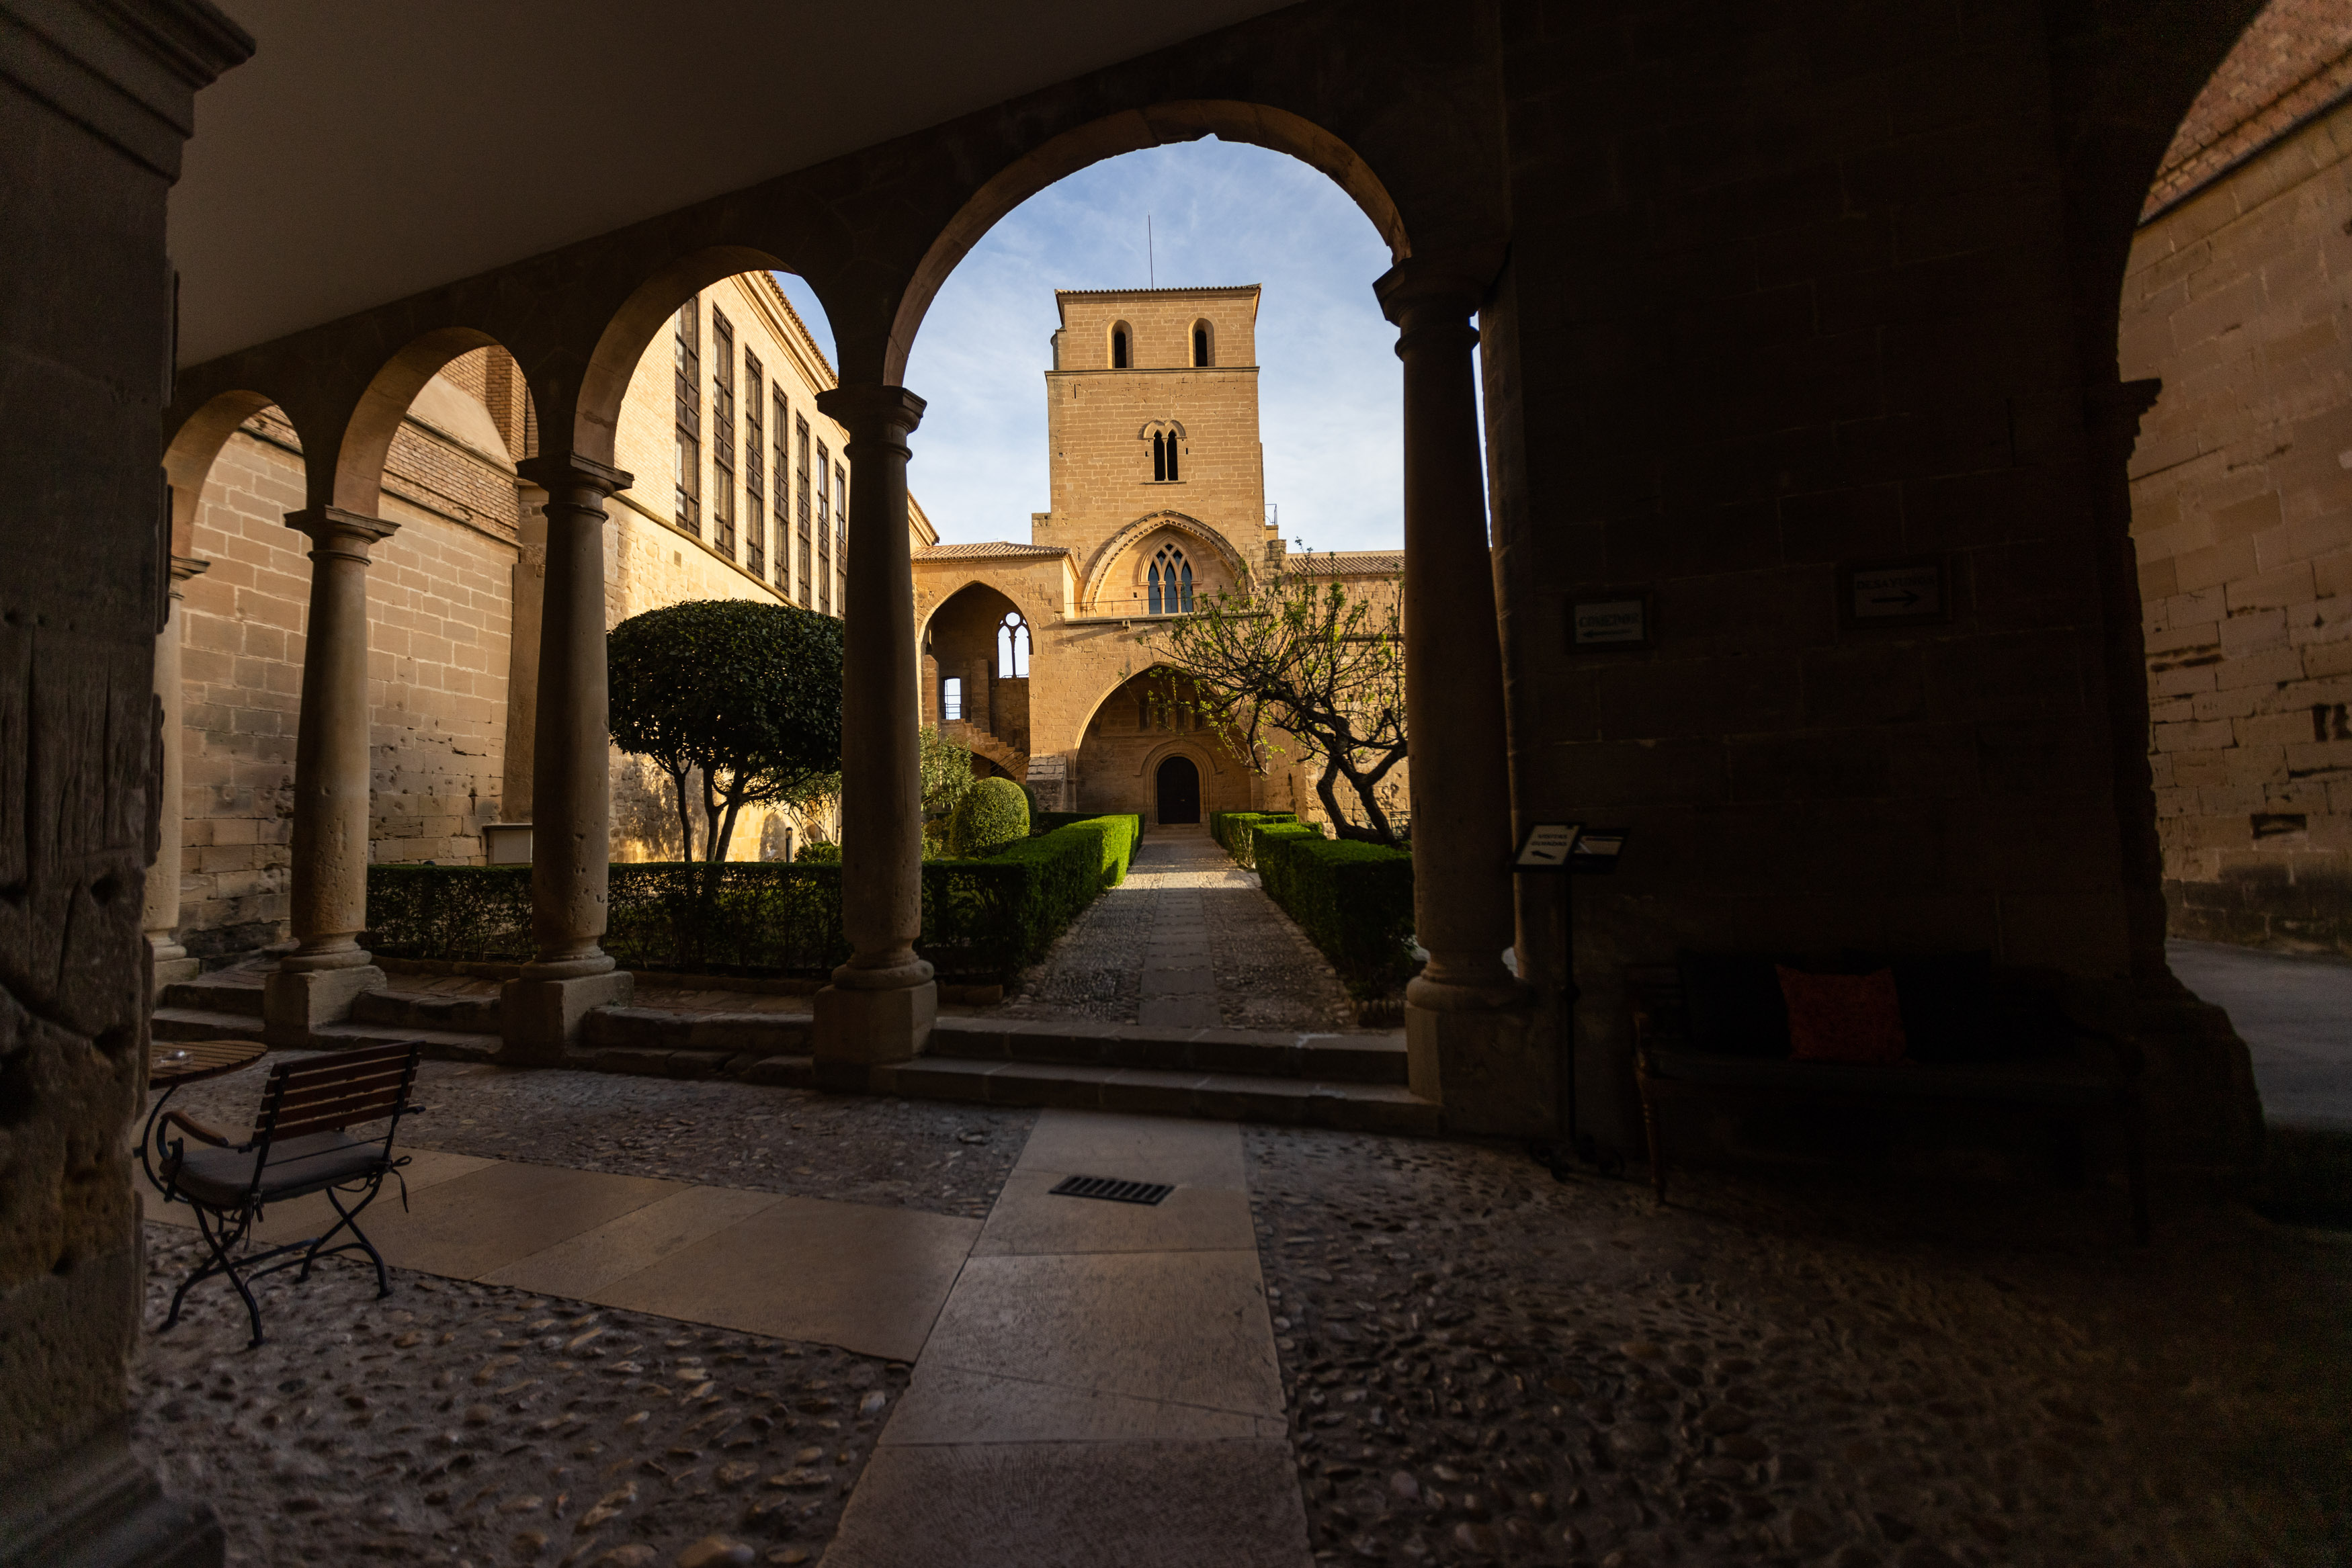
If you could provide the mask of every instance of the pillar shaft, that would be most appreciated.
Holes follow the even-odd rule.
[[[1509,794],[1502,665],[1473,377],[1476,331],[1469,323],[1481,294],[1476,275],[1408,260],[1376,285],[1385,314],[1401,328],[1397,351],[1403,365],[1405,575],[1402,604],[1411,733],[1416,936],[1432,956],[1411,998],[1439,1007],[1475,999],[1445,993],[1468,991],[1508,998],[1517,988],[1500,956],[1513,938]]]
[[[535,484],[519,484],[519,558],[512,570],[511,625],[507,719],[499,812],[504,822],[531,821],[536,748],[537,696],[547,544],[546,495]]]
[[[854,953],[835,982],[872,989],[929,981],[931,968],[913,953],[921,920],[921,831],[919,674],[912,610],[912,575],[908,528],[907,437],[919,423],[924,402],[900,387],[858,386],[820,393],[819,408],[847,429],[852,480],[845,610],[843,848],[844,923]]]
[[[166,624],[157,638],[153,684],[160,707],[162,766],[158,795],[157,852],[146,876],[142,922],[150,946],[155,987],[194,977],[197,967],[175,936],[180,924],[184,777],[181,644],[184,633],[184,582],[206,570],[209,563],[197,558],[173,556]]]
[[[633,476],[573,455],[532,458],[522,464],[523,476],[545,491],[546,561],[541,601],[532,776],[534,962],[525,967],[524,977],[539,981],[576,978],[610,972],[614,961],[600,946],[607,925],[610,847],[609,721],[604,569],[604,498],[632,483]]]
[[[363,967],[371,956],[356,941],[366,924],[366,882],[370,833],[367,572],[372,547],[396,530],[394,523],[330,506],[288,514],[288,523],[311,538],[312,573],[298,731],[291,852],[291,928],[298,950],[280,963],[288,972]]]
[[[815,999],[814,1041],[817,1080],[827,1087],[865,1088],[871,1064],[906,1060],[922,1051],[936,1018],[937,990],[930,966],[913,951],[921,923],[920,661],[914,631],[907,492],[908,435],[918,424],[924,402],[902,388],[865,384],[819,393],[818,406],[846,430],[852,476],[845,582],[842,826],[844,924],[853,954]]]

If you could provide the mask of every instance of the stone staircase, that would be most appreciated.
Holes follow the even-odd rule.
[[[1402,1031],[1340,1035],[1007,1019],[950,1015],[938,1020],[926,1055],[901,1063],[828,1067],[825,1088],[1007,1106],[1081,1108],[1403,1133],[1433,1133],[1442,1127],[1442,1108],[1410,1092]],[[807,1012],[667,1010],[637,1005],[590,1013],[572,1063],[589,1071],[800,1087],[817,1084]],[[496,991],[386,990],[359,997],[349,1020],[320,1030],[320,1043],[348,1047],[416,1039],[432,1058],[493,1061],[501,1040]],[[258,1037],[262,1022],[261,968],[226,970],[167,988],[154,1014],[154,1038],[172,1040]]]

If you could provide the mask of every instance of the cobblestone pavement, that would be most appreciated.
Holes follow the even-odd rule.
[[[1035,1019],[1086,1019],[1118,1024],[1137,1021],[1141,982],[1163,893],[1196,890],[1206,919],[1219,1020],[1223,1027],[1273,1030],[1339,1030],[1357,1027],[1348,999],[1328,961],[1285,915],[1207,834],[1155,830],[1142,841],[1125,883],[1098,897],[1023,979],[1017,993],[988,1015]]]
[[[133,1371],[133,1445],[175,1492],[209,1500],[224,1518],[230,1564],[335,1566],[373,1561],[428,1561],[467,1567],[538,1563],[624,1568],[739,1563],[809,1563],[821,1555],[908,1369],[824,1346],[794,1344],[395,1270],[393,1297],[378,1302],[372,1269],[334,1259],[298,1288],[283,1274],[261,1286],[268,1343],[248,1354],[244,1309],[222,1281],[198,1286],[178,1327],[149,1336]],[[202,1254],[188,1230],[150,1223],[146,1322],[160,1324],[176,1282]]]
[[[1019,1152],[1036,1113],[819,1093],[814,1091],[549,1069],[520,1070],[430,1061],[422,1069],[419,1095],[427,1112],[403,1124],[402,1145],[527,1163],[984,1218]],[[250,1069],[182,1091],[172,1103],[224,1131],[243,1130],[257,1103],[268,1063],[305,1053],[278,1052]]]
[[[1832,1176],[1685,1176],[1670,1210],[1630,1185],[1552,1179],[1500,1147],[1251,1128],[1253,1199],[1313,1538],[1321,1560],[1399,1563],[1945,1565],[2336,1563],[2352,1555],[2352,1235],[2277,1228],[2239,1208],[2168,1205],[2154,1249],[2123,1245],[2119,1195],[1921,1187]]]

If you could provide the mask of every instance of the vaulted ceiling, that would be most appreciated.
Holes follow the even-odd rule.
[[[896,0],[889,5],[743,0],[401,0],[396,4],[320,4],[318,0],[224,0],[225,8],[258,40],[257,56],[199,96],[196,133],[171,203],[171,251],[181,274],[180,361],[191,364],[782,174],[1276,8],[1266,0],[1029,0],[1018,5],[953,0]]]

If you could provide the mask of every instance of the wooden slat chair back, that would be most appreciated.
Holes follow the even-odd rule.
[[[161,1162],[165,1200],[189,1202],[212,1254],[176,1291],[165,1328],[175,1326],[190,1288],[216,1274],[227,1278],[247,1304],[254,1346],[264,1341],[260,1315],[248,1282],[262,1275],[299,1264],[304,1280],[319,1258],[345,1251],[364,1251],[376,1267],[380,1298],[390,1293],[384,1261],[358,1225],[358,1217],[375,1197],[384,1178],[408,1161],[391,1153],[402,1117],[415,1109],[411,1098],[422,1051],[418,1042],[408,1041],[352,1051],[273,1067],[247,1140],[234,1144],[174,1112],[166,1114],[156,1136],[173,1127],[186,1135],[170,1138]],[[323,1190],[340,1218],[323,1234],[239,1257],[236,1254],[267,1206]],[[383,1129],[357,1138],[350,1130],[380,1122]],[[329,1246],[345,1229],[352,1239]],[[188,1135],[205,1147],[188,1148]]]

